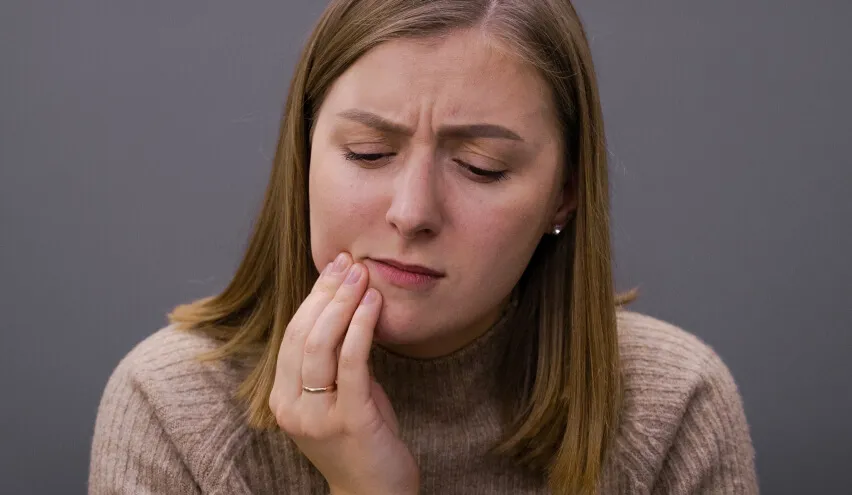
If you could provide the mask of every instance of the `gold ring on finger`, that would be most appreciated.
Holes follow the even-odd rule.
[[[336,382],[328,386],[324,387],[310,387],[304,386],[302,387],[303,391],[310,393],[319,393],[332,392],[336,390],[337,387]]]

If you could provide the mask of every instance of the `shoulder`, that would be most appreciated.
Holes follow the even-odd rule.
[[[110,377],[105,394],[110,392],[116,387],[131,387],[138,390],[159,414],[170,419],[180,411],[216,399],[230,404],[228,398],[235,392],[240,380],[240,370],[234,366],[220,361],[204,361],[200,358],[203,354],[215,350],[218,344],[215,340],[198,331],[183,330],[171,325],[156,331],[135,345],[119,362]]]
[[[221,362],[215,361],[202,361],[199,356],[216,349],[219,344],[213,339],[201,332],[192,330],[182,330],[172,324],[156,331],[135,345],[120,361],[112,374],[131,379],[137,385],[165,392],[179,391],[183,384],[202,381],[206,388],[217,389],[231,388],[235,370]]]
[[[237,413],[239,408],[234,397],[245,371],[233,363],[220,360],[201,360],[202,355],[216,349],[220,343],[200,331],[180,329],[172,324],[156,331],[133,347],[120,361],[110,377],[111,386],[131,387],[138,390],[165,424],[187,426],[191,423],[219,422],[225,417]],[[108,384],[106,394],[112,387]]]
[[[217,348],[218,342],[201,332],[182,330],[172,325],[158,330],[137,344],[121,359],[108,380],[98,411],[95,436],[108,443],[108,437],[129,437],[122,430],[132,430],[130,437],[144,445],[154,435],[166,439],[203,487],[206,481],[219,475],[210,469],[226,469],[222,464],[241,448],[248,437],[248,426],[244,420],[244,408],[234,397],[245,371],[221,360],[203,361],[199,356]],[[129,450],[141,449],[145,446],[128,445]]]
[[[617,315],[624,395],[621,419],[614,452],[622,466],[638,476],[653,479],[668,471],[673,461],[670,455],[685,456],[691,465],[704,465],[709,471],[713,464],[737,462],[748,471],[753,453],[738,388],[729,369],[712,347],[691,333],[670,323],[632,311],[619,311]],[[726,459],[717,458],[724,453]]]
[[[709,375],[726,374],[728,370],[714,350],[705,342],[691,333],[675,325],[647,315],[630,311],[617,311],[618,334],[622,368],[628,383],[638,383],[648,379],[653,375],[654,380],[667,377],[678,380],[681,385],[684,379],[693,383]]]
[[[660,420],[667,419],[676,420],[683,415],[690,403],[698,394],[710,391],[717,394],[739,397],[739,393],[729,369],[711,346],[693,334],[675,325],[647,315],[628,311],[621,311],[617,313],[619,341],[619,346],[625,397],[624,415],[627,420],[644,417],[646,412],[654,410]]]

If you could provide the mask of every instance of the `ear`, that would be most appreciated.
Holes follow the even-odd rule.
[[[551,221],[548,227],[550,229],[556,226],[564,226],[574,215],[578,206],[578,190],[576,173],[572,173],[565,182],[561,190],[556,196],[554,203]]]

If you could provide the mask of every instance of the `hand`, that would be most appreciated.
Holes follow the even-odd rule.
[[[381,294],[374,288],[367,289],[369,275],[365,265],[353,263],[348,253],[341,253],[335,261],[326,266],[309,295],[298,309],[286,329],[278,354],[277,369],[269,404],[279,426],[292,438],[299,448],[324,476],[333,494],[396,494],[419,493],[419,470],[411,453],[400,439],[398,422],[388,398],[379,384],[372,379],[368,365],[374,329],[382,306]],[[305,392],[302,387],[324,387],[334,384],[336,379],[337,390],[315,393]]]

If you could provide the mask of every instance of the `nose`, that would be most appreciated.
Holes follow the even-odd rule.
[[[434,157],[423,154],[418,157],[411,157],[403,165],[393,181],[392,201],[385,218],[405,239],[413,239],[419,235],[435,235],[440,231],[442,220],[442,198],[440,197],[438,172],[433,165],[435,164]]]

